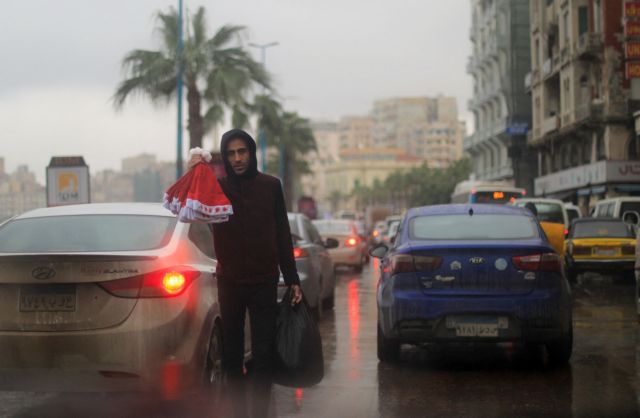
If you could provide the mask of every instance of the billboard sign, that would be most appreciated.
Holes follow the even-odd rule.
[[[52,157],[46,171],[47,195],[47,206],[57,206],[86,203],[90,203],[90,187],[89,168],[85,163],[83,157],[79,156],[72,157]]]
[[[624,11],[625,17],[630,18],[636,18],[640,17],[640,1],[627,1],[624,5]]]
[[[640,35],[640,21],[634,20],[629,20],[625,21],[625,36],[628,37],[639,37]]]

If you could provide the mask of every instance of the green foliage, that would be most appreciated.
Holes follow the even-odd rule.
[[[199,7],[194,14],[187,14],[181,64],[183,69],[183,82],[187,92],[188,114],[188,126],[190,137],[190,147],[201,146],[203,133],[224,121],[225,112],[231,112],[233,120],[239,127],[248,124],[248,117],[245,111],[247,101],[255,86],[259,86],[268,89],[270,85],[269,76],[261,64],[253,60],[242,44],[242,36],[246,30],[243,26],[227,25],[220,28],[212,37],[208,37],[204,7]],[[159,12],[157,16],[158,24],[156,31],[160,36],[161,42],[159,50],[153,51],[137,49],[128,53],[122,61],[123,70],[125,77],[118,86],[113,98],[116,107],[122,107],[128,97],[136,94],[149,97],[154,103],[167,103],[175,100],[176,90],[176,81],[179,65],[177,56],[178,28],[179,17],[175,8],[170,8],[167,13]],[[204,114],[200,108],[205,104]]]
[[[389,204],[399,208],[406,208],[420,206],[449,203],[451,195],[457,183],[468,178],[471,171],[471,162],[466,158],[453,163],[447,168],[429,168],[425,164],[407,171],[398,171],[393,173],[382,183],[376,183],[371,187],[356,187],[351,195],[356,198],[358,208],[363,208],[368,205],[377,204]]]

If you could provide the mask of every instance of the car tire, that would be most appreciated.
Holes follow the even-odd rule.
[[[379,361],[383,362],[394,363],[398,362],[400,355],[400,345],[399,341],[392,339],[386,338],[383,333],[379,324],[378,323],[377,332],[377,354]]]
[[[218,322],[214,326],[210,339],[206,357],[204,374],[203,379],[203,386],[206,391],[212,394],[216,397],[220,395],[223,384],[224,370],[222,354],[223,346],[221,329]]]
[[[549,359],[549,363],[554,366],[562,366],[566,364],[569,360],[571,356],[572,352],[573,340],[573,331],[571,326],[570,326],[568,334],[563,337],[559,340],[546,344]]]

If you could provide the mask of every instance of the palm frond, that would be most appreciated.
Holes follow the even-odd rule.
[[[208,42],[212,49],[217,49],[235,40],[240,42],[241,35],[246,29],[246,27],[239,25],[232,25],[228,24],[221,27],[215,34]]]

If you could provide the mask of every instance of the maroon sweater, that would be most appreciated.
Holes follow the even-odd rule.
[[[229,221],[213,225],[214,241],[218,263],[217,273],[221,280],[228,280],[240,283],[260,283],[278,278],[281,269],[286,285],[296,284],[300,282],[295,263],[291,236],[282,188],[279,180],[272,176],[257,172],[252,176],[245,178],[223,177],[220,181],[220,185],[232,204],[234,213],[230,216]]]

